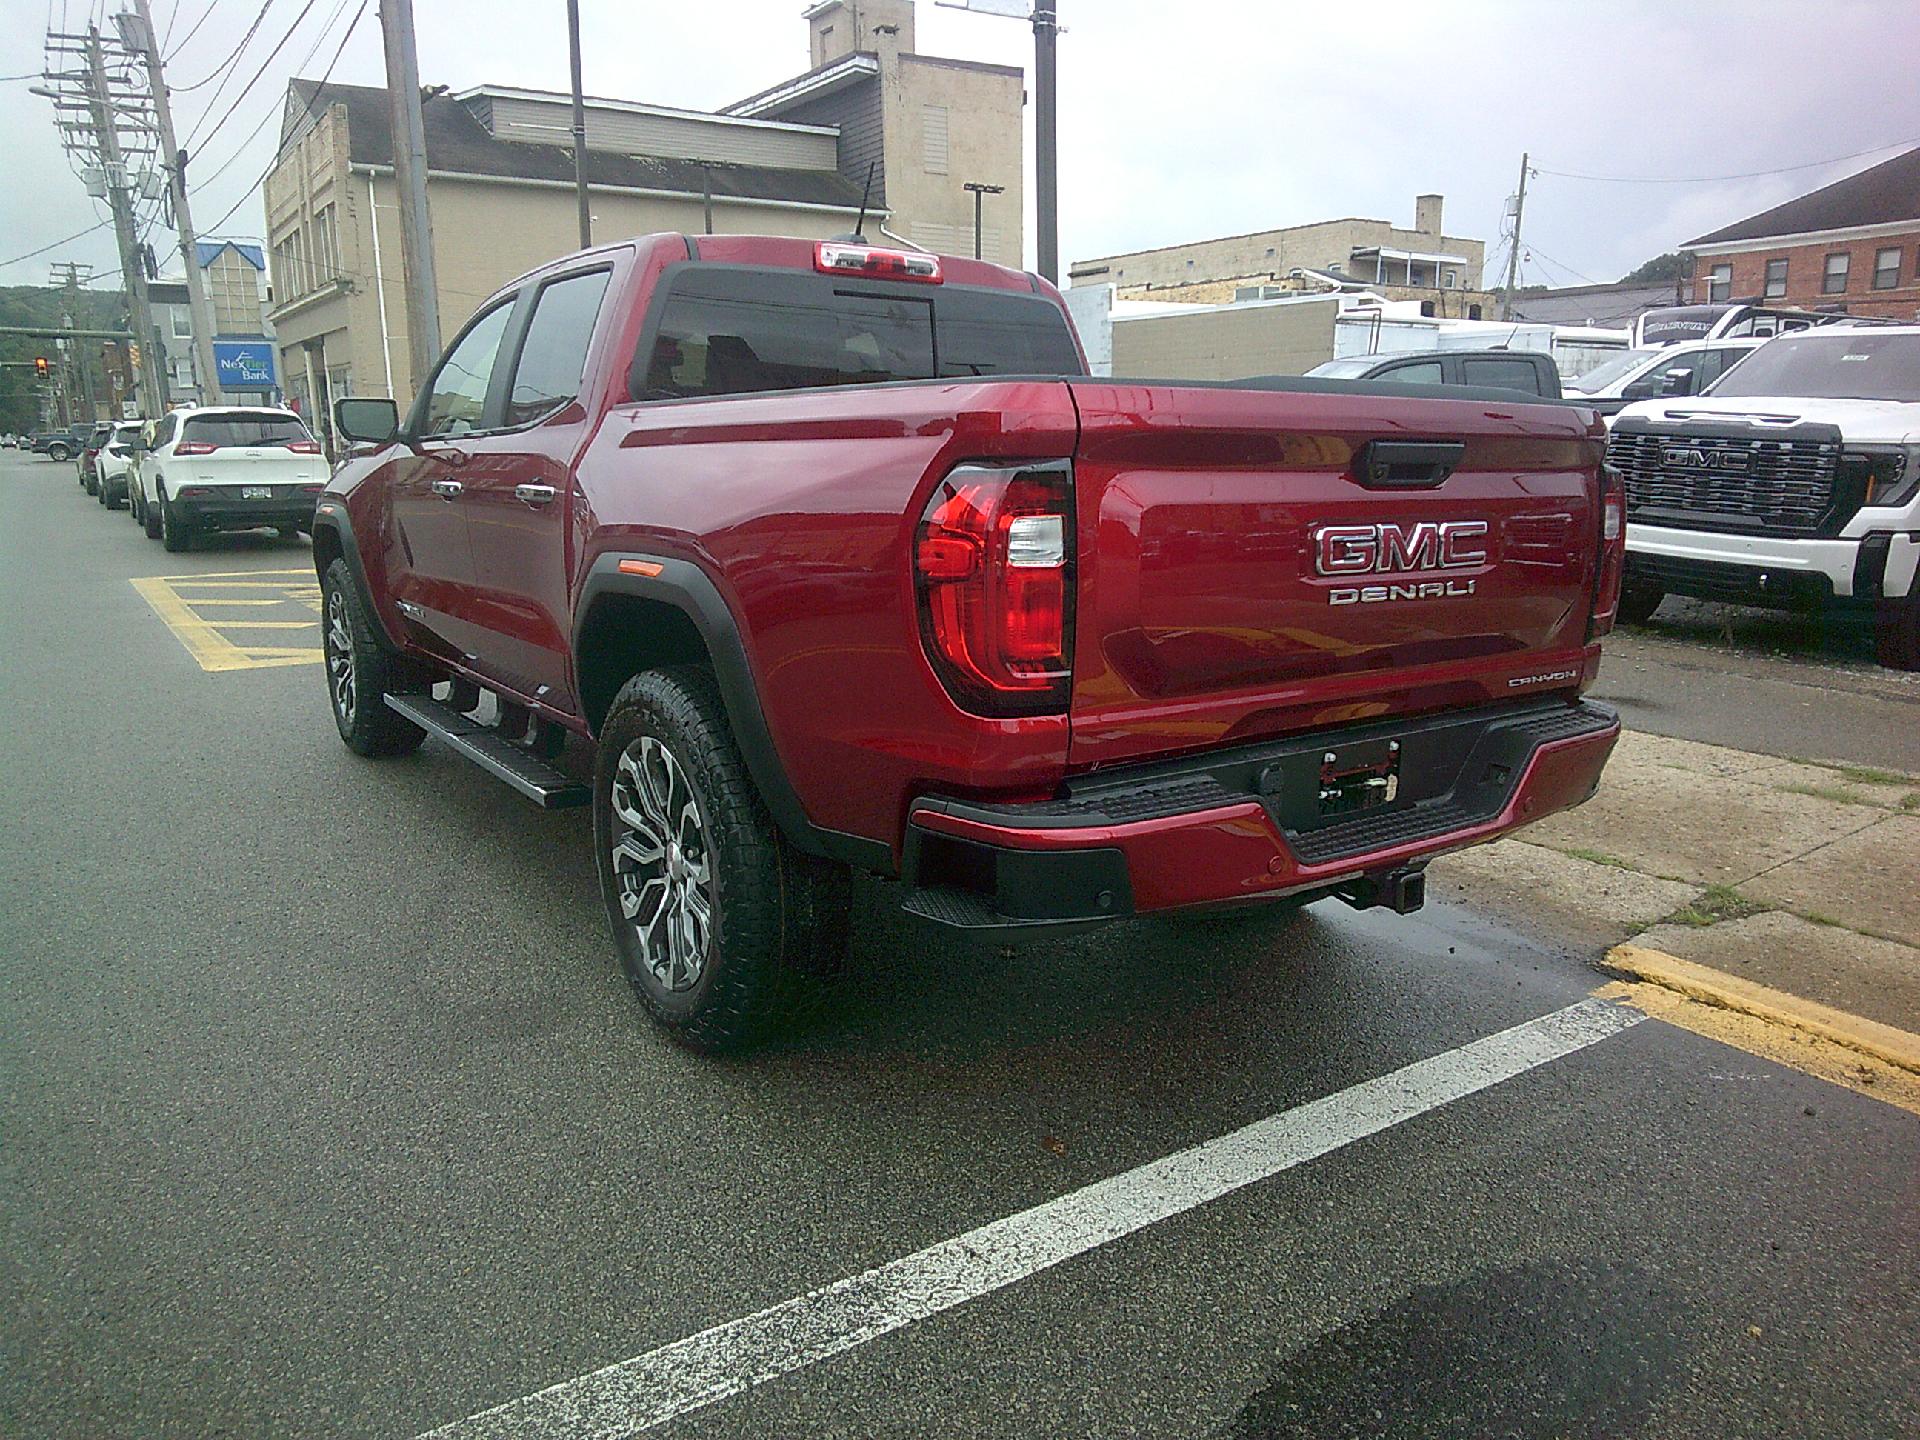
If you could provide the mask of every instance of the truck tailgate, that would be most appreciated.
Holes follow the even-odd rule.
[[[1078,512],[1077,601],[1069,767],[1078,770],[1337,724],[1579,689],[1587,675],[1587,628],[1598,563],[1600,428],[1584,408],[1493,399],[1409,398],[1406,393],[1194,387],[1090,380],[1071,385],[1081,421],[1074,482]],[[1446,477],[1434,483],[1422,457],[1441,457]]]

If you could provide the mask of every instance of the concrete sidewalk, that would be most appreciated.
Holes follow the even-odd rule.
[[[1528,828],[1524,837],[1438,859],[1428,872],[1433,897],[1469,899],[1526,928],[1595,955],[1625,940],[1902,1030],[1920,1032],[1920,778],[1864,768],[1819,765],[1638,732],[1621,739],[1599,791],[1586,805]]]

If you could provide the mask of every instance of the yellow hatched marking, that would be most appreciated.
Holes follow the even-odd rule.
[[[231,574],[253,576],[277,574],[301,580],[261,581],[206,575],[133,578],[130,582],[205,672],[216,672],[320,663],[324,653],[317,647],[237,643],[220,632],[224,630],[271,629],[316,630],[316,621],[253,620],[224,616],[217,621],[199,613],[199,607],[230,606],[273,606],[290,603],[318,612],[318,589],[309,578],[311,571],[290,569],[281,571],[244,571]],[[197,587],[210,584],[218,588],[269,588],[282,592],[277,598],[229,597],[180,593],[180,586]]]

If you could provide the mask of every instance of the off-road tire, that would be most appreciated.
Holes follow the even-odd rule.
[[[413,663],[382,648],[345,559],[335,559],[322,577],[322,622],[323,662],[330,709],[343,742],[357,754],[371,758],[405,755],[418,748],[427,733],[384,704],[386,694],[416,693],[426,688],[427,678]],[[351,699],[343,704],[339,686],[340,633],[336,621],[345,632],[345,647],[351,666]]]
[[[1920,590],[1902,599],[1882,599],[1876,606],[1874,630],[1877,662],[1883,667],[1904,671],[1920,671]]]
[[[158,501],[151,502],[145,501],[144,496],[141,508],[141,522],[145,535],[151,539],[162,539],[162,520]]]
[[[1620,623],[1637,626],[1646,625],[1665,598],[1665,590],[1658,584],[1642,580],[1628,579],[1622,587],[1616,618]]]
[[[191,546],[193,538],[187,526],[178,519],[176,509],[167,498],[163,490],[159,497],[160,520],[159,535],[166,551],[176,553],[187,551]]]
[[[846,948],[850,906],[850,873],[846,866],[804,855],[787,843],[763,803],[730,732],[725,709],[711,672],[698,665],[648,671],[629,680],[614,699],[599,733],[594,782],[594,846],[604,903],[623,968],[645,1008],[676,1040],[693,1050],[710,1053],[749,1045],[802,1015],[821,999],[820,977],[836,968]],[[621,884],[613,854],[617,833],[627,831],[615,812],[614,795],[623,756],[649,738],[669,752],[692,795],[709,872],[711,915],[703,966],[687,988],[673,989],[652,970],[635,923],[623,913]]]
[[[47,451],[48,457],[56,462],[63,462],[73,457],[73,451],[65,446],[56,444],[49,447]],[[84,475],[81,481],[84,485]]]

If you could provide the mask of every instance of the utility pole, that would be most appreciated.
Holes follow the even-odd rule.
[[[570,48],[573,153],[580,247],[584,249],[592,246],[592,230],[589,195],[585,171],[586,137],[582,74],[581,35],[578,0],[566,0]],[[711,233],[710,219],[707,232]]]
[[[135,334],[144,338],[149,347],[155,331],[150,305],[147,277],[136,234],[126,166],[121,148],[98,27],[89,24],[84,46],[87,68],[87,92],[92,112],[96,147],[101,158],[126,290],[133,310]],[[155,417],[165,414],[167,395],[159,372],[160,355],[148,354],[139,370],[145,414]]]
[[[427,162],[413,18],[412,0],[379,0],[391,111],[396,184],[401,224],[411,383],[416,388],[424,383],[441,348],[431,221],[427,192]]]
[[[54,279],[66,293],[61,325],[70,328],[74,325],[74,307],[81,284],[88,277],[81,274],[84,269],[90,274],[92,267],[69,261],[57,263],[51,267]],[[87,347],[61,340],[61,347],[78,371],[80,390],[89,422],[98,418],[93,385],[87,361]]]
[[[197,240],[192,222],[186,184],[187,155],[178,147],[170,110],[170,102],[148,0],[134,0],[136,14],[120,13],[114,16],[123,46],[143,56],[159,135],[162,167],[168,177],[191,314],[194,360],[202,403],[218,404],[222,401],[213,350],[215,326],[198,255]]]
[[[1051,283],[1059,283],[1058,232],[1056,90],[1056,48],[1059,25],[1054,0],[1037,0],[1032,17],[1036,51],[1036,186],[1037,266],[1039,274]]]
[[[1511,316],[1513,293],[1517,283],[1521,249],[1521,229],[1529,167],[1527,154],[1523,152],[1514,212],[1514,220],[1506,281],[1502,297],[1502,320],[1509,320]]]
[[[992,185],[976,182],[963,183],[963,190],[972,193],[975,201],[974,248],[974,258],[979,259],[983,258],[983,198],[985,194],[1000,194],[1004,192],[1005,187],[1000,185]]]

